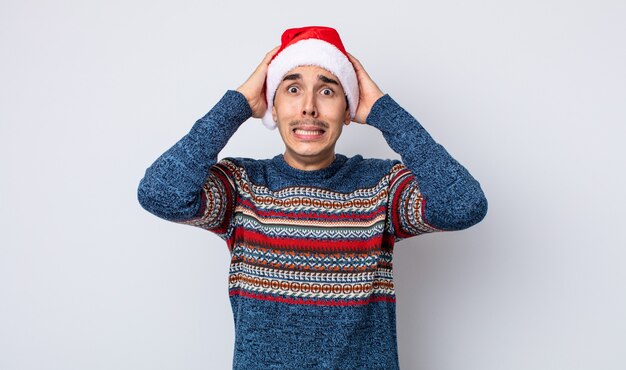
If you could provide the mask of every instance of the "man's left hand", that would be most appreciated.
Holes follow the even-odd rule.
[[[359,102],[355,116],[353,121],[358,123],[365,124],[370,111],[375,102],[384,95],[384,94],[376,84],[370,77],[364,69],[362,65],[355,57],[348,53],[349,59],[353,65],[356,73],[359,87]]]

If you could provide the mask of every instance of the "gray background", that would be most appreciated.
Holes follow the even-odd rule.
[[[489,211],[483,222],[465,231],[425,235],[397,243],[395,258],[400,362],[404,370],[626,369],[624,165],[626,62],[626,7],[623,1],[536,1],[338,2],[76,1],[5,1],[0,2],[0,171],[0,368],[4,370],[33,369],[227,369],[231,367],[234,333],[227,288],[229,253],[219,237],[203,230],[158,219],[142,209],[136,199],[136,188],[147,167],[176,141],[230,89],[237,89],[279,39],[284,28],[326,24],[338,29],[348,50],[357,57],[380,87],[416,117],[437,140],[478,179],[489,200]],[[258,119],[251,119],[242,126],[219,156],[270,157],[284,150],[277,131],[266,130]],[[398,159],[375,128],[353,124],[346,129],[336,149],[343,154]]]

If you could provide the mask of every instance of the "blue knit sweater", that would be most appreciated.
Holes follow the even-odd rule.
[[[225,158],[218,162],[217,155],[241,124],[252,116],[244,95],[230,89],[207,114],[195,122],[189,133],[163,154],[147,170],[138,187],[138,201],[148,211],[164,219],[209,230],[224,239],[231,256],[228,286],[235,327],[233,369],[399,369],[396,333],[396,303],[393,279],[393,248],[397,241],[425,233],[465,229],[481,221],[487,213],[487,201],[478,181],[426,132],[418,121],[386,94],[377,100],[365,121],[380,130],[391,148],[401,156],[402,160],[364,159],[360,154],[350,158],[338,153],[333,163],[324,169],[305,171],[293,168],[279,155],[269,159]]]

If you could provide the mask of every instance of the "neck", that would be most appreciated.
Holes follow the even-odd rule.
[[[332,164],[336,157],[334,151],[327,154],[315,156],[304,156],[298,155],[287,150],[283,155],[285,162],[294,168],[301,170],[308,171],[319,170],[327,167]]]

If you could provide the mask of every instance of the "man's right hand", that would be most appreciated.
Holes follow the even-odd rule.
[[[236,90],[244,95],[252,111],[252,117],[257,118],[262,118],[267,108],[267,105],[265,93],[265,85],[268,67],[272,58],[281,46],[277,46],[267,53],[263,60],[248,79]]]

